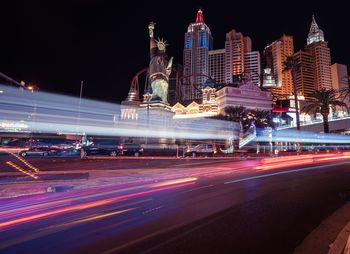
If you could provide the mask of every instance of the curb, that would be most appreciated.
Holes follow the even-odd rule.
[[[347,223],[347,224],[338,235],[334,242],[331,245],[328,254],[350,254],[350,222]]]
[[[350,254],[350,234],[349,237],[347,241],[347,243],[344,250],[343,254]]]

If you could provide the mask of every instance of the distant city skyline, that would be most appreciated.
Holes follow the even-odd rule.
[[[165,6],[164,2],[138,3],[138,9],[130,5],[125,6],[115,3],[91,1],[76,1],[51,4],[38,1],[14,1],[7,4],[4,9],[8,10],[0,18],[0,22],[5,35],[1,43],[3,52],[0,58],[0,71],[18,80],[36,83],[41,89],[79,96],[80,81],[84,80],[83,97],[119,102],[123,100],[127,95],[132,77],[141,69],[147,66],[149,59],[147,47],[147,25],[149,21],[156,21],[156,34],[169,41],[168,54],[173,55],[175,63],[182,63],[183,37],[189,23],[193,23],[197,9],[202,8],[206,24],[210,27],[214,42],[214,49],[220,49],[224,47],[226,33],[234,28],[252,39],[252,49],[262,52],[265,46],[285,34],[292,35],[295,43],[294,51],[304,50],[312,16],[314,13],[318,24],[324,32],[324,36],[331,50],[332,63],[349,64],[350,50],[348,46],[349,37],[343,32],[342,24],[346,24],[346,12],[341,6],[325,6],[308,3],[298,4],[285,8],[271,3],[267,6],[259,2],[254,8],[243,3],[238,3],[234,5],[204,2],[200,4],[190,3]],[[274,15],[267,14],[272,11]]]

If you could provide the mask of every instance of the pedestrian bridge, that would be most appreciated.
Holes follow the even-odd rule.
[[[347,117],[329,119],[329,128],[331,132],[335,132],[342,131],[350,129],[350,116],[345,116]],[[318,132],[322,132],[324,131],[323,122],[322,120],[313,120],[315,121],[305,123],[301,123],[301,130],[306,131]],[[277,128],[277,130],[292,129],[296,129],[296,126],[281,126]]]

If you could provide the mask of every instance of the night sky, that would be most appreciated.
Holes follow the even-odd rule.
[[[329,1],[328,5],[306,1],[258,1],[234,1],[230,0],[222,1],[131,1],[74,0],[68,1],[28,1],[1,1],[0,6],[1,47],[0,64],[0,71],[19,81],[33,82],[43,90],[79,96],[80,81],[84,80],[83,97],[116,102],[123,100],[127,95],[132,77],[137,72],[148,65],[149,55],[148,22],[156,21],[156,36],[164,37],[170,45],[167,49],[168,56],[174,56],[175,63],[182,63],[183,37],[190,22],[194,22],[198,7],[203,9],[205,23],[210,27],[213,36],[215,49],[224,48],[225,33],[233,28],[252,38],[253,49],[262,51],[267,44],[275,40],[284,33],[294,36],[295,50],[302,49],[306,43],[306,39],[311,22],[311,15],[315,14],[318,24],[323,31],[331,49],[332,62],[350,64],[349,21],[349,13],[348,8],[336,1]]]

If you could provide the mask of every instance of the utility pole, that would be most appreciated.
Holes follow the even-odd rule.
[[[80,110],[81,103],[83,88],[83,79],[81,82],[80,90],[79,105],[79,112]]]
[[[79,98],[78,111],[77,126],[76,131],[78,136],[78,132],[79,130],[80,124],[81,104],[82,97],[83,87],[83,80],[81,81],[80,90],[80,94]]]
[[[81,81],[80,92],[79,100],[78,113],[78,126],[80,123],[80,117],[81,103],[82,98],[83,86],[83,80]]]

